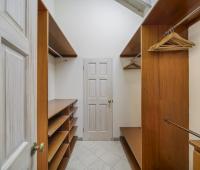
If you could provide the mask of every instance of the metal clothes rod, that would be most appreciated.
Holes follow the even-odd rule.
[[[195,136],[199,138],[200,138],[200,134],[197,133],[191,130],[185,128],[167,119],[164,119],[165,122],[174,126],[182,130]]]
[[[48,45],[49,50],[56,54],[58,56],[62,59],[63,59],[63,56],[61,55],[51,47],[49,46]]]
[[[165,31],[165,35],[166,35],[172,32],[179,26],[183,23],[188,19],[199,12],[200,12],[200,6],[186,16],[180,21],[178,23],[172,27],[166,32]]]

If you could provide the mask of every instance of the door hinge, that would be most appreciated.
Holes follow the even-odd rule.
[[[84,71],[84,67],[83,65],[83,69]]]
[[[83,134],[84,132],[84,127],[83,129]]]

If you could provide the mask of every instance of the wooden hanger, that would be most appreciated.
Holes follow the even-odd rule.
[[[139,54],[135,56],[130,62],[131,63],[124,67],[125,70],[130,69],[141,69],[141,66],[138,64],[137,64],[135,59],[139,59],[141,55],[142,54]]]
[[[188,50],[188,49],[193,47],[195,44],[192,42],[182,37],[178,34],[174,32],[172,32],[166,36],[159,42],[150,47],[148,51],[175,51]]]

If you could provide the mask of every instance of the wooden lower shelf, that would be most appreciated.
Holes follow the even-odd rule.
[[[129,146],[137,161],[140,167],[142,167],[142,128],[140,127],[121,127],[122,136],[124,137]]]
[[[58,131],[60,132],[56,132],[56,134],[50,139],[48,151],[48,162],[50,163],[56,153],[65,139],[69,132],[67,131]]]
[[[69,160],[69,158],[65,157],[64,157],[61,162],[58,168],[58,170],[65,170]]]
[[[57,170],[59,166],[59,165],[61,162],[69,146],[69,144],[62,144],[58,151],[57,152],[52,160],[49,165],[49,170]]]

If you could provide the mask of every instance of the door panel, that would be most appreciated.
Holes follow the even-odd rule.
[[[84,138],[87,140],[110,140],[112,137],[112,103],[109,103],[109,101],[112,101],[112,60],[110,59],[89,59],[91,60],[86,60],[84,66],[84,78],[85,90],[84,94],[85,98],[85,107],[84,130],[85,128]]]
[[[6,126],[6,157],[7,157],[13,153],[23,142],[27,142],[25,140],[25,118],[26,114],[25,109],[25,57],[9,48],[5,47],[5,51],[6,71],[6,103],[6,114],[5,120]]]
[[[0,0],[0,170],[30,170],[35,167],[33,159],[31,156],[31,148],[35,139],[35,124],[36,96],[36,85],[34,80],[36,79],[35,65],[36,59],[35,51],[36,43],[35,39],[37,26],[32,23],[35,23],[37,14],[37,0]]]
[[[4,9],[5,11],[12,20],[15,21],[15,22],[23,32],[25,32],[26,16],[26,0],[14,0],[16,1],[10,0],[6,0],[5,3],[5,9]]]

